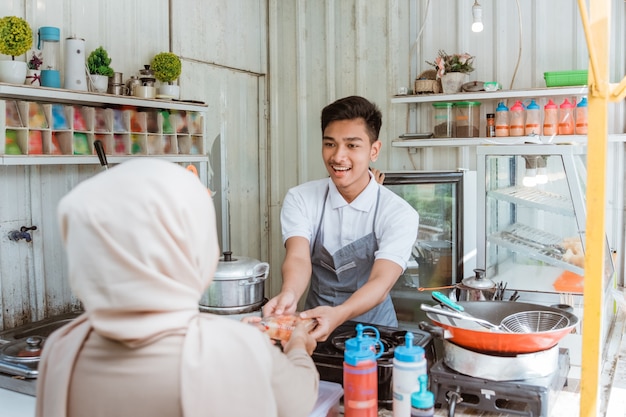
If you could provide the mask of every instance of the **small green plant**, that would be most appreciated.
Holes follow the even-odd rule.
[[[24,19],[14,16],[7,16],[0,19],[0,53],[11,56],[13,61],[16,57],[25,53],[31,48],[33,41],[33,35],[32,30],[29,25]]]
[[[114,70],[110,67],[111,59],[108,55],[107,51],[101,46],[96,49],[90,53],[87,60],[87,64],[88,70],[90,74],[101,75],[105,76],[110,77],[114,75]]]
[[[164,83],[171,83],[180,76],[182,69],[180,58],[172,52],[163,52],[154,56],[154,57],[151,63],[151,67],[154,72],[155,78]]]

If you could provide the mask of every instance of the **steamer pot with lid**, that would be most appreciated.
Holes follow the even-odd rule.
[[[199,302],[200,306],[216,308],[227,308],[248,306],[256,304],[261,305],[264,297],[264,285],[269,273],[269,264],[252,258],[232,255],[231,251],[226,251],[219,261],[214,280],[203,294]]]

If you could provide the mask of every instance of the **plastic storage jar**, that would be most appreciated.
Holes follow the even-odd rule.
[[[453,109],[453,103],[447,102],[442,102],[440,103],[433,103],[433,136],[437,138],[451,138],[455,136]]]
[[[455,104],[456,136],[463,138],[480,137],[480,102],[473,102],[467,101],[465,102],[459,102]]]

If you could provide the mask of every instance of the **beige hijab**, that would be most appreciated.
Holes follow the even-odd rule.
[[[262,334],[255,329],[252,335],[248,333],[253,327],[232,321],[199,314],[197,301],[212,280],[219,257],[214,208],[207,190],[193,174],[176,164],[154,159],[143,158],[124,163],[81,183],[62,199],[57,210],[62,237],[68,256],[69,279],[72,290],[83,303],[86,313],[69,325],[54,333],[47,341],[40,366],[36,416],[65,417],[67,413],[67,401],[72,369],[83,343],[92,331],[131,347],[143,346],[170,334],[186,334],[182,352],[181,386],[182,412],[185,417],[206,416],[206,410],[219,402],[211,393],[224,391],[225,387],[220,387],[220,372],[233,372],[232,366],[226,370],[219,362],[238,355],[250,356],[250,348],[243,343],[222,343],[223,338],[245,337],[255,343]],[[269,354],[259,353],[258,362],[269,361]],[[275,408],[268,408],[258,414],[275,413]],[[206,378],[207,370],[211,370],[212,378]],[[206,327],[207,320],[215,324]]]

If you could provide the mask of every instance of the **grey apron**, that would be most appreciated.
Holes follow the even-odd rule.
[[[323,245],[323,227],[324,211],[328,194],[328,188],[324,198],[321,218],[314,241],[311,259],[312,263],[312,273],[311,282],[305,305],[306,310],[319,306],[337,306],[346,301],[356,290],[360,288],[368,281],[375,259],[375,253],[378,248],[375,232],[375,225],[379,202],[380,190],[378,192],[374,216],[373,228],[371,233],[337,250],[334,255],[330,254]],[[389,293],[384,301],[367,312],[352,319],[360,322],[384,326],[397,327],[397,318]]]

